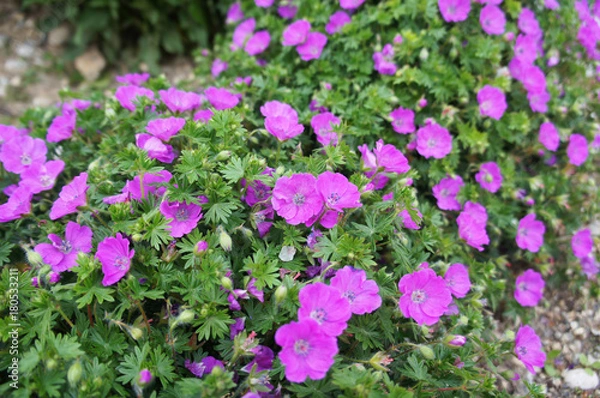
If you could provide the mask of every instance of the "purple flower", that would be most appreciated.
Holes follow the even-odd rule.
[[[410,168],[408,161],[402,153],[394,146],[390,144],[385,144],[381,139],[377,141],[376,146],[372,152],[368,148],[366,144],[359,146],[358,149],[361,153],[364,167],[369,170],[372,175],[381,168],[386,172],[397,173],[399,174],[406,173]]]
[[[386,44],[383,48],[381,52],[375,52],[373,55],[374,67],[380,74],[389,75],[394,75],[397,70],[397,65],[393,62],[394,56],[394,50],[392,44]]]
[[[540,113],[546,113],[548,110],[547,104],[551,98],[550,94],[545,90],[535,92],[529,92],[527,97],[529,101],[532,111]]]
[[[443,158],[449,154],[452,150],[452,137],[447,129],[435,123],[432,123],[420,128],[417,132],[417,144],[416,148],[418,153],[426,158],[434,157],[434,158],[439,159]]]
[[[366,272],[363,270],[358,270],[350,266],[346,266],[336,272],[335,276],[330,281],[332,287],[338,289],[342,297],[348,301],[351,313],[360,315],[367,313],[371,313],[381,306],[382,300],[379,294],[379,288],[376,282],[372,280],[367,280]]]
[[[422,98],[418,101],[417,105],[419,108],[423,108],[427,106],[428,102],[427,100],[428,99]]]
[[[182,129],[186,122],[185,118],[180,118],[171,116],[171,117],[159,119],[155,119],[148,122],[146,129],[147,132],[163,141],[168,141]]]
[[[402,295],[400,299],[399,305],[404,317],[414,319],[418,325],[432,325],[438,322],[452,301],[451,291],[447,288],[444,279],[436,275],[434,271],[430,269],[423,269],[403,276],[398,283],[399,290]]]
[[[205,110],[200,110],[195,113],[193,119],[195,121],[200,121],[206,123],[208,123],[211,119],[214,114],[212,110],[210,109],[203,109]]]
[[[245,326],[245,318],[235,318],[235,323],[230,325],[230,339],[232,340],[240,333],[244,330]]]
[[[207,98],[211,105],[217,110],[222,110],[234,108],[239,102],[240,98],[236,95],[223,88],[209,87],[204,92]]]
[[[22,136],[15,136],[4,143],[0,150],[0,162],[2,162],[6,170],[13,173],[20,174],[27,170],[32,165],[38,163],[43,165],[46,161],[47,148],[44,140],[24,135]]]
[[[590,229],[583,229],[574,234],[571,241],[571,245],[574,256],[578,258],[582,259],[588,256],[591,252],[593,248],[593,240],[592,235]]]
[[[327,209],[335,210],[341,212],[347,208],[354,208],[361,207],[360,198],[360,193],[355,185],[349,182],[347,178],[341,174],[327,171],[319,175],[316,184],[316,189]]]
[[[140,86],[144,83],[149,79],[150,75],[149,73],[131,73],[120,76],[116,76],[115,80],[119,83],[129,85],[136,86]]]
[[[48,132],[46,138],[47,142],[58,142],[62,141],[71,137],[75,129],[76,125],[76,112],[67,112],[62,114],[55,117],[52,122],[48,129]]]
[[[470,281],[467,267],[460,263],[456,263],[451,265],[446,272],[444,276],[446,283],[447,288],[448,288],[453,296],[457,298],[464,298],[469,291],[471,287],[471,283]]]
[[[581,166],[586,160],[589,154],[588,149],[588,144],[586,139],[583,135],[577,134],[572,134],[569,138],[569,143],[567,149],[567,154],[569,158],[569,163],[570,163],[576,166]]]
[[[183,91],[172,87],[167,90],[159,90],[160,100],[164,103],[171,112],[184,112],[198,108],[202,102],[200,96],[196,93]]]
[[[534,366],[539,367],[543,367],[546,359],[546,355],[542,350],[542,345],[540,339],[535,332],[528,324],[524,326],[520,327],[516,335],[515,346],[514,352],[516,353],[519,360],[521,360],[529,371],[534,374],[536,373]]]
[[[151,382],[152,378],[152,373],[147,369],[142,369],[139,374],[138,381],[139,384],[143,386],[148,384]]]
[[[514,298],[521,306],[528,307],[536,306],[543,297],[543,291],[545,284],[541,274],[531,269],[527,269],[523,274],[516,278],[516,286],[514,294]]]
[[[130,241],[122,236],[121,233],[117,233],[116,237],[107,237],[99,243],[97,252],[95,256],[102,264],[102,271],[104,275],[102,282],[103,286],[108,286],[117,283],[129,271],[131,260],[136,252],[133,249],[129,250]]]
[[[285,368],[285,375],[288,380],[292,382],[299,383],[304,382],[307,377],[316,380],[323,379],[334,362],[334,357],[338,352],[337,342],[336,338],[327,335],[323,333],[318,323],[312,319],[306,319],[297,323],[293,321],[280,327],[275,334],[275,341],[282,349],[279,354],[280,359]]]
[[[546,91],[546,81],[545,76],[542,70],[538,66],[532,65],[534,66],[525,66],[523,73],[522,83],[529,94],[533,93],[537,93]]]
[[[546,149],[550,151],[555,151],[558,149],[560,141],[560,137],[558,132],[555,126],[550,122],[544,122],[540,127],[538,141],[543,144]]]
[[[303,43],[306,41],[308,33],[310,32],[311,26],[310,22],[304,19],[302,19],[294,22],[287,27],[283,32],[283,37],[282,46],[295,46]]]
[[[49,233],[48,238],[53,244],[42,243],[35,246],[35,251],[41,255],[45,263],[51,266],[53,271],[60,273],[77,266],[76,260],[79,252],[88,253],[92,250],[92,231],[89,227],[80,225],[73,222],[69,222],[66,228],[64,241],[57,235]]]
[[[471,7],[471,0],[438,0],[438,6],[443,18],[447,22],[460,22],[466,20],[470,11]]]
[[[502,117],[507,107],[505,96],[504,92],[500,89],[492,86],[487,85],[478,91],[477,97],[481,116],[487,116],[498,121]]]
[[[18,185],[25,187],[33,194],[51,189],[55,184],[57,176],[63,171],[65,164],[62,160],[53,160],[44,164],[38,163],[33,164],[21,174],[21,180]]]
[[[296,225],[306,222],[314,216],[320,213],[324,204],[320,194],[316,188],[317,179],[312,174],[304,173],[295,174],[290,177],[282,177],[278,179],[272,192],[272,197],[271,201],[274,209],[278,215],[286,219],[289,224]]]
[[[322,33],[318,32],[309,32],[304,43],[296,47],[298,53],[303,61],[308,61],[316,59],[320,57],[323,50],[327,42],[327,36]]]
[[[160,205],[160,213],[166,218],[171,220],[168,225],[172,237],[178,238],[192,231],[197,225],[202,216],[202,207],[193,203],[188,204],[184,202],[171,202],[163,201]]]
[[[524,7],[521,11],[518,20],[518,28],[524,33],[531,36],[538,37],[543,33],[538,22],[536,18],[535,13],[528,8]]]
[[[281,141],[284,141],[300,134],[304,131],[304,126],[298,123],[298,114],[290,105],[277,101],[269,101],[260,108],[262,114],[266,117],[265,122],[265,127],[267,131]]]
[[[241,369],[241,370],[245,372],[250,373],[254,365],[256,364],[256,371],[258,372],[272,369],[272,365],[274,358],[274,353],[268,346],[259,345],[250,350],[255,354],[254,359]]]
[[[352,10],[357,8],[361,6],[365,1],[366,0],[340,0],[340,7],[344,9],[347,9]]]
[[[336,126],[340,124],[341,120],[330,112],[325,112],[315,115],[311,120],[311,125],[314,131],[317,136],[317,140],[324,146],[331,145],[336,146],[338,142],[339,137],[337,132],[333,131],[334,125]]]
[[[254,0],[257,7],[267,8],[273,5],[274,1],[275,0]]]
[[[175,154],[171,145],[165,144],[159,139],[149,134],[141,133],[143,134],[136,134],[136,146],[146,151],[149,158],[158,160],[164,163],[172,163],[175,158]]]
[[[467,201],[465,204],[464,209],[460,214],[456,220],[459,227],[459,235],[461,239],[465,240],[467,244],[475,248],[480,251],[483,251],[483,245],[489,245],[489,238],[486,231],[486,225],[488,216],[485,207],[478,203]]]
[[[132,112],[136,110],[136,104],[139,100],[139,97],[145,97],[154,100],[154,92],[149,89],[132,85],[127,86],[121,86],[117,89],[115,93],[115,98],[120,102],[121,106],[127,109]]]
[[[589,255],[581,259],[581,263],[582,271],[586,275],[588,279],[591,279],[600,272],[600,263],[598,263],[592,255]]]
[[[390,112],[389,116],[392,120],[392,126],[395,132],[401,134],[407,134],[411,133],[415,131],[414,118],[414,111],[400,107],[399,107]]]
[[[228,67],[228,63],[218,58],[216,58],[213,62],[212,66],[211,67],[211,73],[214,78],[217,78],[222,72],[226,71]]]
[[[293,19],[298,11],[298,7],[292,4],[290,4],[280,3],[277,10],[278,15],[282,18],[287,19]]]
[[[448,177],[443,178],[438,184],[433,187],[433,194],[437,201],[438,207],[442,210],[461,210],[461,205],[456,198],[457,194],[464,185],[463,179],[459,176],[454,177],[456,178]]]
[[[242,20],[244,17],[240,1],[232,4],[231,5],[228,10],[226,18],[226,24],[230,24],[235,23]]]
[[[494,193],[498,191],[502,185],[503,179],[499,166],[494,162],[486,162],[481,165],[479,172],[475,176],[476,181],[479,183],[482,188],[492,193]]]
[[[506,18],[504,13],[498,6],[489,4],[482,8],[480,15],[480,23],[483,29],[487,34],[492,35],[499,35],[503,34],[505,30]]]
[[[239,49],[243,48],[247,40],[251,37],[256,25],[256,22],[254,18],[249,18],[241,23],[237,26],[233,33],[233,44],[232,46],[233,50]]]
[[[560,6],[560,5],[557,0],[544,0],[544,6],[549,9],[551,10],[555,10],[559,8]]]
[[[326,32],[330,35],[337,33],[341,30],[343,26],[351,22],[351,18],[346,12],[342,11],[338,11],[331,15],[328,23],[325,28]]]
[[[538,252],[540,247],[543,245],[544,241],[545,226],[542,221],[536,220],[536,215],[533,213],[526,216],[520,220],[516,237],[517,246],[522,249],[530,251],[534,253]]]
[[[265,51],[270,44],[271,36],[267,30],[263,30],[255,33],[247,42],[244,48],[247,54],[252,56],[257,55]]]
[[[128,181],[122,189],[122,193],[114,196],[103,198],[103,202],[109,204],[120,203],[129,200],[135,200],[139,201],[148,196],[148,194],[154,194],[161,196],[167,188],[158,186],[159,185],[168,182],[172,178],[172,174],[166,170],[163,170],[154,174],[145,174],[141,183],[140,178],[138,175],[132,180]],[[143,194],[141,188],[142,184],[143,186]]]
[[[55,220],[69,214],[77,212],[77,207],[87,205],[87,198],[86,193],[88,189],[87,181],[88,173],[83,172],[72,180],[72,182],[64,186],[59,194],[59,198],[54,202],[50,211],[49,217],[51,220]]]
[[[465,336],[459,335],[455,335],[448,343],[449,346],[454,347],[459,347],[463,346],[466,342],[467,340]]]
[[[210,374],[215,367],[219,367],[225,369],[223,362],[211,356],[207,356],[199,362],[192,362],[186,359],[184,365],[189,371],[197,377],[200,378],[206,374]]]
[[[343,333],[347,326],[347,322],[351,316],[350,305],[347,299],[341,296],[341,292],[335,288],[318,282],[304,286],[299,293],[300,307],[298,311],[298,318],[300,322],[306,319],[311,319],[315,321],[319,324],[321,330],[327,335],[335,337]]]
[[[0,223],[7,222],[20,218],[21,215],[29,213],[31,209],[31,200],[33,195],[27,187],[21,186],[12,191],[7,202],[1,205],[0,206]]]
[[[398,215],[402,220],[404,228],[410,229],[413,230],[419,230],[420,226],[413,220],[408,211],[409,210],[403,209]],[[419,218],[423,218],[421,212],[417,209],[412,209],[416,211]]]

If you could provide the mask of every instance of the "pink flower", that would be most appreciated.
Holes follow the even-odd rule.
[[[13,126],[11,126],[0,124],[0,150],[2,145],[6,142],[14,137],[22,136],[28,134],[28,130],[24,129],[19,129]]]
[[[66,271],[78,265],[76,261],[79,252],[88,253],[92,250],[92,231],[89,227],[80,225],[74,222],[69,222],[66,227],[65,236],[64,240],[57,235],[49,233],[48,238],[53,244],[42,243],[35,246],[35,251],[41,255],[44,262],[52,267],[53,271],[58,273]]]
[[[86,193],[88,189],[87,181],[88,173],[83,172],[72,180],[72,182],[64,186],[59,194],[59,198],[54,202],[49,214],[50,220],[55,220],[69,214],[77,212],[77,207],[84,206],[87,204],[87,200]]]
[[[398,285],[401,295],[399,305],[404,317],[414,319],[418,325],[432,325],[438,322],[452,301],[451,291],[447,288],[444,279],[436,275],[434,271],[430,269],[424,269],[403,276],[400,280]]]
[[[569,158],[569,163],[570,163],[576,166],[581,166],[586,160],[589,154],[588,149],[588,144],[586,139],[583,135],[577,134],[572,134],[569,138],[569,143],[567,149],[567,154]]]
[[[518,27],[521,31],[527,35],[538,37],[543,33],[538,22],[536,18],[535,13],[528,8],[524,7],[521,11],[518,20]]]
[[[467,339],[465,336],[459,335],[455,335],[447,344],[453,347],[459,347],[463,346],[466,343]]]
[[[120,76],[116,76],[115,80],[119,83],[129,85],[136,86],[140,86],[144,83],[149,79],[150,75],[149,73],[131,73]]]
[[[211,73],[214,78],[217,78],[222,72],[226,71],[228,67],[228,63],[218,58],[216,58],[213,62],[212,66],[211,67]]]
[[[50,189],[54,186],[57,176],[61,173],[64,168],[65,163],[61,160],[53,160],[44,164],[38,163],[33,164],[25,171],[21,175],[21,180],[18,184],[27,188],[32,193],[38,193]]]
[[[259,180],[255,180],[250,184],[248,186],[244,200],[248,206],[253,206],[258,203],[263,202],[269,198],[271,194],[271,188]],[[267,175],[272,175],[273,169],[268,168],[260,174]],[[243,186],[247,185],[244,182]]]
[[[482,188],[492,193],[494,193],[498,191],[502,185],[503,179],[499,166],[494,162],[488,162],[481,164],[479,172],[475,176],[476,181],[479,183]]]
[[[284,141],[300,134],[304,131],[304,126],[298,123],[298,114],[290,105],[277,101],[269,101],[260,108],[262,114],[266,117],[265,122],[265,127],[267,131],[281,141]]]
[[[540,127],[538,141],[542,143],[547,150],[551,151],[555,151],[558,149],[560,141],[560,137],[558,132],[555,126],[550,122],[544,122]]]
[[[160,211],[162,215],[170,221],[168,225],[172,237],[178,238],[191,232],[197,225],[202,216],[202,210],[201,206],[193,203],[188,204],[184,202],[173,202],[163,201],[160,205]]]
[[[460,263],[456,263],[451,265],[446,272],[444,276],[447,288],[448,288],[453,296],[457,298],[464,298],[471,288],[471,284],[467,267]]]
[[[303,61],[308,61],[316,59],[320,57],[323,50],[327,42],[327,36],[319,32],[309,32],[304,43],[296,47],[298,53]]]
[[[226,18],[226,24],[230,24],[235,23],[243,19],[244,17],[240,1],[232,4],[231,5],[228,10]]]
[[[286,4],[282,2],[279,6],[277,10],[278,15],[282,18],[287,19],[293,19],[298,11],[298,7],[292,4]]]
[[[252,56],[257,55],[265,51],[270,44],[271,36],[267,30],[263,30],[255,33],[247,42],[244,47],[245,52]]]
[[[571,245],[574,256],[581,259],[586,257],[592,252],[593,246],[593,240],[592,235],[590,229],[583,229],[574,234],[571,241]]]
[[[207,98],[211,105],[217,110],[222,110],[234,108],[239,102],[240,98],[236,95],[223,88],[209,87],[204,92]]]
[[[591,279],[600,272],[600,265],[592,255],[589,255],[581,259],[581,263],[582,271],[586,275],[588,279]]]
[[[420,128],[417,132],[417,146],[416,148],[418,153],[426,158],[432,157],[438,159],[444,158],[446,156],[452,151],[452,137],[447,129],[435,123],[432,123]]]
[[[275,0],[254,0],[257,7],[267,8],[273,5],[274,1]]]
[[[167,90],[159,90],[160,100],[164,103],[171,112],[184,112],[198,108],[202,102],[200,96],[196,93],[183,91],[172,87]]]
[[[146,88],[140,87],[133,85],[126,86],[121,86],[117,89],[115,93],[115,98],[120,102],[121,106],[127,109],[132,112],[136,110],[136,105],[138,102],[140,97],[145,97],[151,100],[155,99],[154,98],[154,92]]]
[[[311,120],[311,125],[314,131],[317,136],[317,140],[324,146],[331,145],[335,146],[338,142],[339,138],[337,132],[333,131],[334,126],[340,125],[341,120],[330,112],[326,112],[315,115]]]
[[[532,65],[534,66],[525,66],[523,70],[523,74],[522,83],[529,94],[533,93],[537,93],[546,91],[546,81],[545,76],[542,70],[538,66]]]
[[[327,171],[319,175],[316,184],[316,188],[321,197],[322,200],[327,208],[341,212],[347,208],[354,208],[361,207],[360,198],[360,193],[355,185],[349,182],[347,178],[341,174]]]
[[[341,296],[341,292],[334,287],[319,282],[303,286],[299,293],[300,308],[298,310],[298,318],[300,322],[306,319],[311,319],[317,322],[320,328],[326,335],[334,337],[338,336],[343,333],[347,326],[347,322],[351,316],[350,305],[347,299]]]
[[[383,139],[376,142],[376,146],[372,152],[368,148],[366,144],[359,146],[358,149],[361,153],[363,162],[365,168],[370,170],[369,174],[373,175],[377,170],[381,168],[386,172],[397,173],[399,174],[406,173],[410,168],[408,161],[400,151],[394,146],[390,144],[384,144]]]
[[[542,345],[540,339],[535,332],[528,324],[524,326],[520,327],[516,335],[515,345],[515,349],[514,351],[529,371],[534,374],[536,373],[534,366],[539,367],[543,367],[546,359],[546,355],[542,350]]]
[[[413,230],[419,230],[420,226],[413,220],[408,211],[409,210],[403,209],[398,215],[402,220],[404,228],[410,229]],[[421,213],[418,209],[412,209],[416,211],[419,218],[423,218]]]
[[[415,131],[414,118],[414,111],[400,107],[398,107],[392,111],[389,115],[390,118],[392,118],[392,126],[395,132],[401,134],[407,134],[411,133]]]
[[[343,26],[351,22],[351,18],[346,12],[342,11],[338,11],[332,14],[325,28],[326,32],[330,35],[337,33],[341,30]]]
[[[27,135],[22,136],[16,136],[10,139],[3,144],[0,150],[0,162],[2,162],[6,170],[13,173],[20,174],[24,172],[34,164],[44,164],[46,160],[47,147],[43,139],[33,138]]]
[[[517,245],[519,248],[528,250],[534,253],[538,252],[540,247],[544,244],[544,240],[543,236],[545,232],[545,227],[542,221],[536,220],[536,215],[533,213],[526,216],[520,220],[517,232],[516,239]]]
[[[130,241],[122,236],[121,233],[117,233],[116,237],[107,237],[98,244],[98,249],[95,257],[101,262],[104,275],[102,282],[103,286],[113,285],[123,278],[130,268],[130,264],[135,252],[133,249],[129,250]]]
[[[175,158],[175,154],[171,145],[165,144],[159,139],[149,134],[141,133],[143,134],[136,134],[136,146],[146,151],[149,158],[158,160],[164,163],[172,163]]]
[[[233,44],[232,46],[233,50],[239,49],[243,48],[247,40],[251,37],[256,25],[256,22],[254,18],[249,18],[241,23],[237,26],[233,33]]]
[[[461,205],[456,198],[457,194],[464,185],[463,179],[459,176],[454,177],[456,178],[448,177],[443,178],[438,184],[433,187],[433,194],[437,201],[438,207],[442,210],[461,210]]]
[[[373,55],[374,67],[380,74],[389,75],[393,75],[397,72],[397,67],[394,61],[394,50],[392,44],[386,44],[383,48],[381,52],[375,52]]]
[[[148,122],[146,129],[147,132],[163,141],[167,141],[167,142],[183,128],[186,122],[185,118],[180,118],[171,116],[171,117],[159,119],[155,119]]]
[[[203,109],[205,110],[200,110],[195,113],[193,119],[195,121],[200,121],[204,123],[208,123],[211,119],[214,114],[212,110],[210,109]]]
[[[481,116],[487,116],[498,121],[502,117],[507,107],[505,96],[504,92],[500,89],[492,86],[487,85],[478,91],[477,97]]]
[[[283,32],[283,37],[282,46],[295,46],[304,43],[306,40],[311,28],[310,22],[304,19],[302,19],[294,22],[287,27]]]
[[[307,222],[311,218],[321,212],[324,204],[320,194],[316,188],[317,179],[312,174],[304,173],[295,174],[290,177],[282,177],[278,179],[272,192],[272,201],[273,209],[291,225],[296,225]]]
[[[350,266],[346,266],[336,272],[335,276],[330,281],[331,286],[339,290],[341,297],[347,300],[350,306],[351,313],[360,315],[367,313],[371,313],[381,306],[382,300],[378,293],[379,289],[377,283],[372,280],[367,280],[366,272],[362,270],[358,270]]]
[[[499,35],[503,34],[505,30],[506,18],[504,13],[498,6],[489,4],[482,8],[480,15],[480,23],[483,29],[487,34],[492,35]]]
[[[456,220],[459,227],[459,235],[461,239],[465,240],[467,244],[475,248],[480,251],[483,251],[483,245],[488,245],[490,241],[486,231],[486,225],[488,216],[485,207],[478,203],[467,201],[465,204],[464,209],[460,214]]]
[[[521,306],[528,307],[536,306],[543,297],[543,291],[545,284],[541,274],[531,269],[530,268],[516,279],[516,286],[514,294],[514,298]]]
[[[555,10],[559,8],[560,6],[560,5],[557,0],[544,0],[544,6],[549,9],[551,10]]]
[[[365,1],[366,0],[340,0],[340,7],[344,9],[352,10],[357,8],[361,6]]]
[[[460,22],[466,20],[470,11],[471,7],[471,0],[438,0],[438,6],[442,15],[443,19],[447,22]]]
[[[136,176],[133,180],[127,181],[120,194],[103,198],[103,202],[109,204],[120,203],[129,200],[134,200],[139,201],[146,197],[150,194],[154,194],[158,196],[162,196],[166,189],[164,186],[158,186],[167,182],[172,178],[172,174],[166,170],[163,170],[154,174],[144,174],[142,181],[140,181],[140,176]],[[143,194],[141,188],[142,184],[143,186]]]
[[[207,356],[199,362],[193,362],[187,359],[185,360],[184,365],[195,377],[202,378],[205,374],[210,374],[215,367],[225,368],[223,362],[211,356]]]
[[[299,383],[304,382],[308,376],[315,381],[324,378],[330,368],[334,363],[334,357],[338,352],[337,341],[335,337],[329,336],[323,333],[318,323],[312,319],[306,319],[297,323],[293,321],[280,327],[275,334],[275,341],[282,349],[279,354],[280,359],[285,368],[285,375],[288,380],[292,382]]]
[[[0,223],[7,222],[20,218],[24,214],[30,213],[31,209],[31,200],[33,195],[29,189],[24,186],[20,186],[10,193],[8,201],[0,206]]]
[[[534,112],[542,113],[546,113],[548,110],[547,104],[551,98],[550,94],[545,90],[535,92],[529,92],[527,97],[529,101],[531,110]]]
[[[62,114],[55,117],[52,122],[48,129],[48,132],[46,138],[47,142],[58,142],[62,141],[71,137],[75,129],[76,125],[76,112],[66,112]]]

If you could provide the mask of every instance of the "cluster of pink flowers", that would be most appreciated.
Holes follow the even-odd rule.
[[[600,51],[598,48],[598,44],[600,41],[600,27],[597,22],[597,20],[600,16],[600,8],[596,2],[592,12],[590,9],[587,0],[577,0],[575,3],[575,8],[578,14],[581,24],[577,36],[580,43],[585,49],[588,57],[595,60],[600,60]]]
[[[254,31],[256,27],[256,20],[253,18],[249,18],[239,24],[234,31],[233,36],[233,43],[230,48],[234,51],[243,47],[247,54],[252,56],[260,54],[268,48],[271,40],[271,36],[267,30],[263,30],[255,32]]]
[[[299,293],[300,307],[298,311],[298,322],[293,321],[280,327],[275,334],[275,341],[282,349],[279,354],[279,358],[284,365],[286,378],[290,381],[299,383],[304,382],[307,377],[316,380],[323,379],[334,362],[334,356],[338,353],[337,337],[343,333],[352,314],[361,314],[370,313],[379,308],[382,302],[376,282],[367,279],[365,271],[346,266],[338,271],[331,280],[330,285],[318,282],[304,286]]]
[[[147,124],[146,129],[147,133],[136,134],[136,145],[140,148],[146,151],[149,157],[165,163],[172,163],[176,155],[172,146],[165,143],[167,142],[183,128],[185,124],[185,119],[177,117],[169,117],[165,118],[152,120]]]
[[[383,47],[382,51],[376,52],[373,55],[374,66],[375,70],[381,74],[389,75],[393,75],[397,72],[397,67],[393,60],[394,58],[394,49],[392,44],[387,44]]]
[[[590,229],[586,228],[575,233],[571,241],[571,245],[574,256],[578,258],[581,264],[583,273],[590,279],[600,273],[600,266],[593,253],[593,246],[594,244],[592,234]]]
[[[311,32],[311,25],[309,21],[302,19],[294,22],[285,29],[283,33],[283,46],[296,46],[296,50],[303,61],[309,61],[319,58],[327,42],[327,36],[319,32]]]
[[[483,251],[483,245],[488,245],[490,242],[487,234],[486,227],[488,217],[486,208],[480,204],[467,201],[464,206],[463,210],[457,218],[457,223],[459,227],[459,235],[461,239],[465,240],[467,244],[475,248],[480,251]]]
[[[283,141],[296,137],[304,131],[304,126],[298,122],[298,113],[288,104],[277,101],[268,101],[260,109],[261,113],[265,118],[264,124],[267,131],[277,138],[278,140]]]

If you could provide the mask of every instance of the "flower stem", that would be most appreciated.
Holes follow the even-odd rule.
[[[140,311],[143,317],[148,333],[149,336],[151,332],[149,321],[145,312],[139,301],[136,300],[135,303],[137,307]]]

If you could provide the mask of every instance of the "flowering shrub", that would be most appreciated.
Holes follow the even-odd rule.
[[[18,318],[21,325],[19,391],[6,382],[0,391],[18,396],[127,395],[172,397],[201,396],[496,396],[498,378],[516,379],[545,365],[546,351],[531,324],[533,307],[544,301],[544,286],[598,284],[597,243],[588,225],[598,214],[598,192],[592,176],[599,145],[596,116],[598,111],[592,59],[597,58],[594,11],[580,0],[576,7],[508,2],[485,6],[468,0],[292,1],[255,0],[231,6],[232,32],[218,39],[213,55],[199,57],[199,85],[176,89],[160,77],[123,76],[114,95],[96,95],[84,104],[68,97],[60,109],[28,111],[20,120],[24,127],[0,127],[3,200],[0,211],[4,241],[0,246],[0,261],[20,269]],[[592,31],[594,42],[565,28],[576,26]],[[4,340],[8,339],[11,319],[7,312],[0,326]],[[512,355],[524,366],[504,371],[502,365]],[[510,330],[502,334],[493,315],[502,315]],[[9,292],[10,267],[3,268],[2,287]],[[543,387],[527,383],[532,396],[543,396]]]

